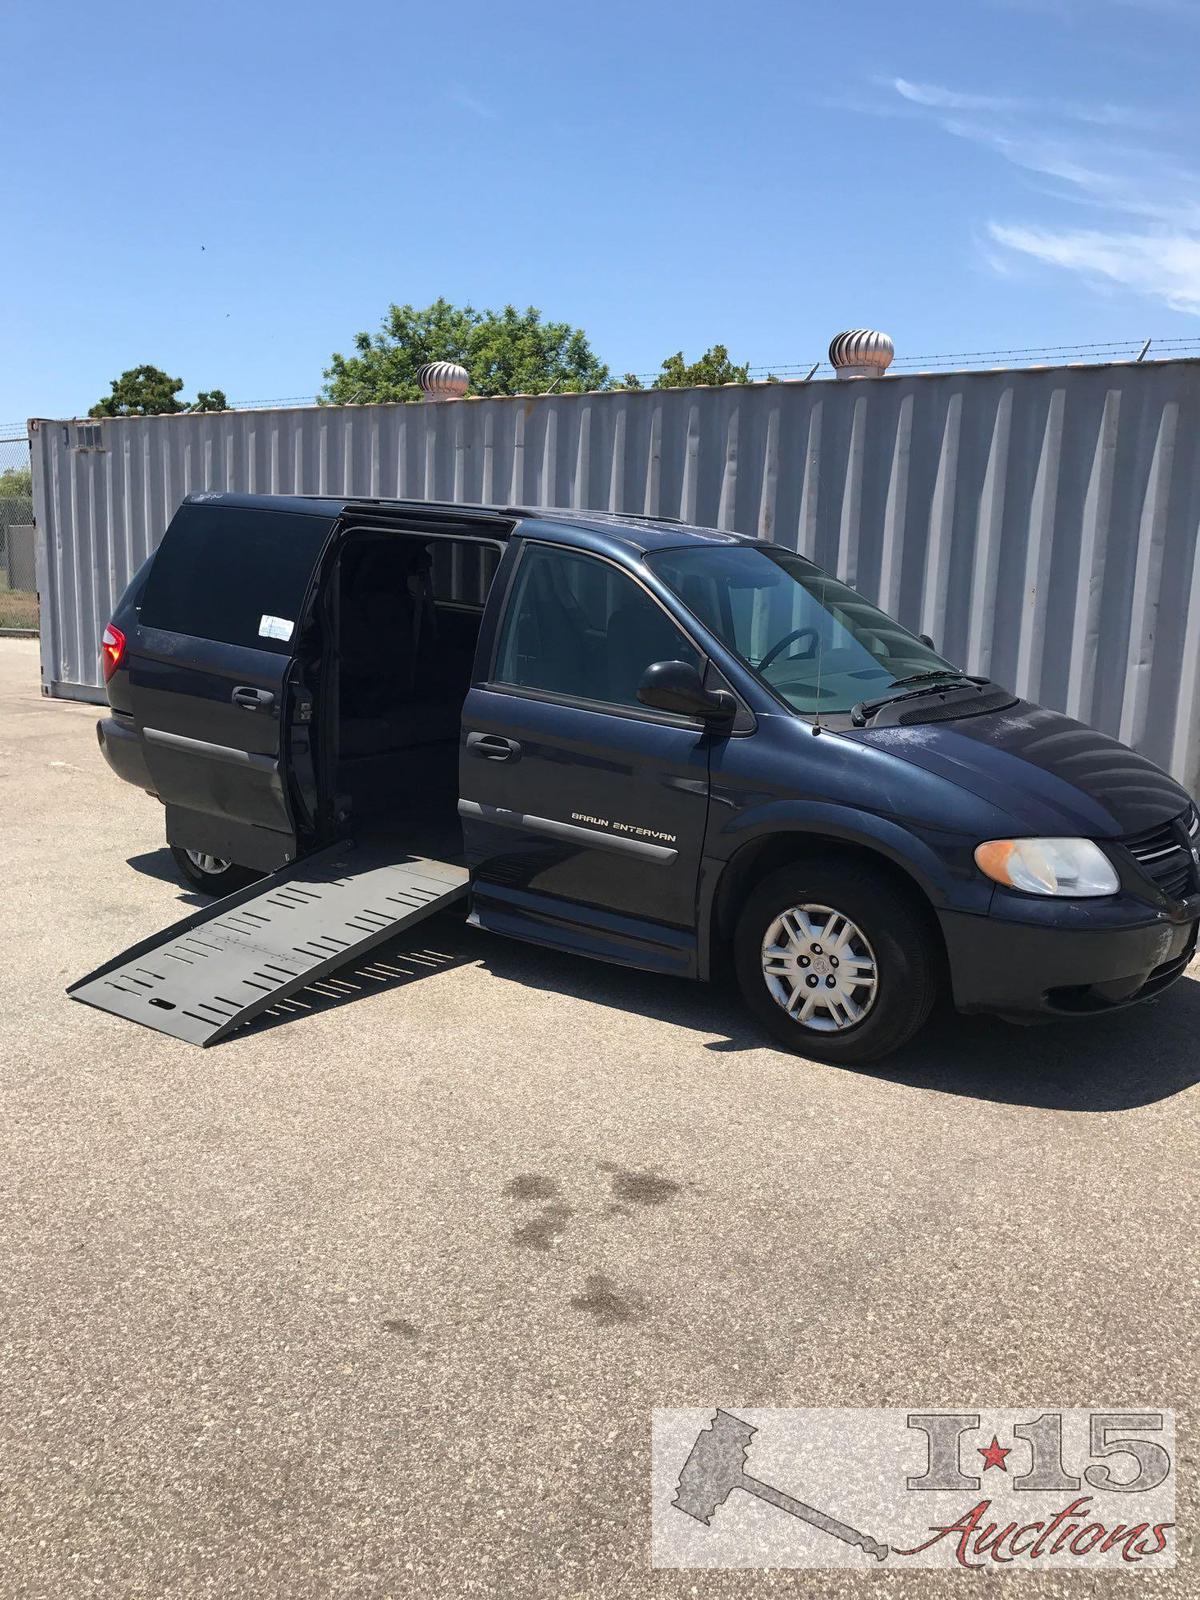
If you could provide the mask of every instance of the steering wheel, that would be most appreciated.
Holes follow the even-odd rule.
[[[811,637],[813,648],[808,654],[813,655],[819,639],[817,627],[807,626],[792,630],[773,645],[759,662],[757,670],[762,671],[779,656],[782,651],[792,643],[806,637]]]

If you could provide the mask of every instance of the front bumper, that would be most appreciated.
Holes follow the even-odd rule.
[[[1184,971],[1196,950],[1200,896],[1193,896],[1172,912],[1158,911],[1134,897],[1122,895],[1108,901],[1041,902],[998,892],[988,916],[944,911],[939,914],[949,960],[954,1003],[959,1010],[1028,1018],[1095,1014],[1147,999],[1169,987]]]
[[[97,722],[97,738],[104,757],[112,771],[120,778],[152,794],[156,792],[146,761],[143,742],[132,721],[110,715]]]

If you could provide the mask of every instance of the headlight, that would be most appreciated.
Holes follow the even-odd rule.
[[[974,852],[975,863],[984,874],[998,883],[1032,894],[1066,897],[1094,897],[1117,893],[1119,881],[1115,868],[1100,848],[1091,840],[1066,838],[1027,838],[989,841],[979,845]]]

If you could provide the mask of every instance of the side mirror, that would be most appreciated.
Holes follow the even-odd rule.
[[[919,641],[930,649],[936,652],[937,648],[932,637],[926,633],[918,635]]]
[[[737,704],[733,696],[726,691],[707,691],[695,666],[678,660],[666,660],[651,664],[644,673],[637,689],[637,699],[648,707],[713,722],[731,721],[736,716]]]

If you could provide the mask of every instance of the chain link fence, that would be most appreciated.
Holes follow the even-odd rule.
[[[34,564],[34,542],[31,467],[28,437],[22,432],[0,434],[0,629],[38,629],[38,605]]]

